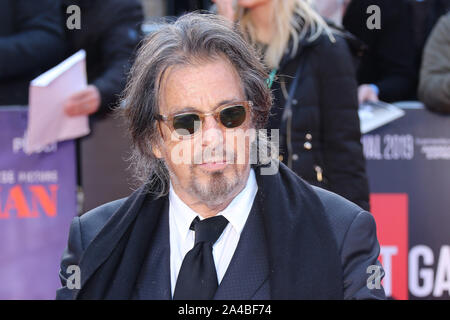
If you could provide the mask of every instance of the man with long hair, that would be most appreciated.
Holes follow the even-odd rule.
[[[265,70],[253,49],[227,21],[215,15],[187,14],[172,24],[163,24],[145,40],[136,59],[124,97],[124,110],[133,142],[135,171],[143,181],[143,185],[127,198],[108,203],[74,219],[70,229],[69,242],[62,259],[60,274],[62,286],[57,293],[58,299],[174,299],[178,300],[215,299],[381,299],[385,296],[380,283],[383,273],[382,267],[377,260],[380,248],[376,237],[376,226],[371,214],[336,194],[309,185],[273,157],[253,158],[252,153],[267,144],[259,140],[260,132],[266,124],[272,101]],[[78,265],[82,277],[79,285],[74,287],[68,269]],[[280,170],[266,171],[268,164]]]

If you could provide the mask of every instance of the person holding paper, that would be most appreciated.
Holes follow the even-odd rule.
[[[42,0],[38,1],[18,0],[0,0],[0,105],[28,105],[28,92],[29,82],[34,78],[57,64],[64,57],[65,45],[62,18],[58,13],[59,0]]]
[[[67,115],[72,116],[99,114],[106,114],[117,101],[117,97],[125,87],[126,75],[131,65],[133,53],[140,39],[140,25],[143,20],[142,7],[139,0],[62,0],[62,11],[65,16],[69,17],[66,13],[68,7],[75,4],[80,8],[81,16],[81,29],[65,29],[69,48],[67,57],[81,49],[85,49],[87,53],[87,59],[88,87],[70,96],[64,103],[64,108]]]
[[[425,42],[433,26],[440,16],[450,8],[450,0],[426,0],[420,1],[398,0],[394,1],[388,0],[352,0],[346,9],[343,22],[345,28],[367,44],[369,52],[363,56],[358,72],[359,90],[359,102],[380,100],[388,102],[394,102],[404,100],[416,100],[421,57]],[[370,26],[370,24],[379,20],[379,26]]]

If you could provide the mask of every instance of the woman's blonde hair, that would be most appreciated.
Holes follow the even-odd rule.
[[[290,53],[293,58],[297,52],[299,42],[305,39],[309,41],[315,41],[323,32],[327,33],[331,41],[335,40],[326,23],[323,19],[312,7],[314,0],[273,0],[275,3],[274,17],[276,30],[270,43],[264,53],[265,64],[271,68],[278,68],[281,60],[289,43],[289,39],[292,38],[292,49]],[[255,45],[257,42],[255,28],[251,22],[249,10],[240,9],[237,15],[242,31],[251,43]]]

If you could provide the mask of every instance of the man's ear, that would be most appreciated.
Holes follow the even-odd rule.
[[[162,131],[159,123],[156,124],[156,125],[159,132],[160,136],[158,140],[160,140],[160,141],[152,145],[152,151],[155,156],[159,159],[163,158],[161,149],[160,142],[161,144],[163,139],[162,136]]]
[[[159,159],[163,158],[161,150],[159,144],[156,144],[152,145],[152,151],[155,156]]]

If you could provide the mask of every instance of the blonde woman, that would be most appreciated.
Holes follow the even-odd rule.
[[[369,209],[369,192],[361,143],[358,113],[357,85],[352,57],[346,42],[341,36],[332,32],[322,18],[312,8],[312,1],[300,0],[215,0],[218,13],[238,22],[247,39],[259,49],[271,73],[268,83],[271,87],[275,98],[269,129],[280,129],[280,159],[300,176],[312,184],[320,186],[342,195],[367,210]]]

